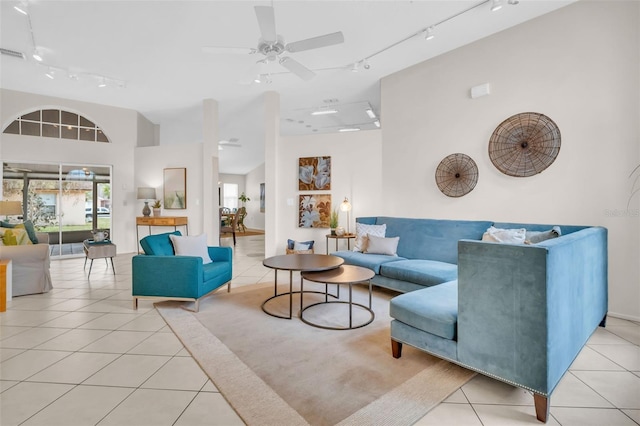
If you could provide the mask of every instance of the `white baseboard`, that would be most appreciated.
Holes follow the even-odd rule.
[[[626,320],[632,321],[640,323],[640,317],[627,315],[613,312],[609,312],[608,311],[607,316],[616,318]]]

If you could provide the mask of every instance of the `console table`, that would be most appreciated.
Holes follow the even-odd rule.
[[[185,235],[188,235],[188,217],[180,216],[145,216],[141,217],[136,217],[136,243],[139,247],[139,237],[138,232],[139,226],[148,226],[149,234],[151,234],[151,227],[154,226],[164,226],[162,227],[170,226],[174,227],[174,232],[178,226],[184,226],[185,231]]]

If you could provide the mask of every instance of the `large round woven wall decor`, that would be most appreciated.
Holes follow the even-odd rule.
[[[476,164],[472,158],[462,153],[456,153],[447,156],[440,162],[436,170],[435,177],[436,183],[441,192],[450,197],[460,197],[465,195],[473,190],[478,180],[478,169]]]
[[[527,177],[540,173],[552,164],[558,155],[561,143],[560,131],[556,123],[544,114],[529,112],[514,115],[501,123],[494,131],[489,141],[489,156],[495,167],[505,174],[517,177]]]

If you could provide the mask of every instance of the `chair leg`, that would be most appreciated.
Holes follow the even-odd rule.
[[[138,299],[137,297],[133,297],[133,309],[136,310],[138,309]]]
[[[234,230],[233,235],[233,241],[235,247],[236,244],[236,234]]]
[[[399,358],[401,357],[402,349],[402,343],[399,342],[392,339],[391,338],[392,354],[394,358]]]
[[[231,288],[231,281],[229,281],[229,283],[227,284],[228,290],[227,288],[228,293],[230,292]]]

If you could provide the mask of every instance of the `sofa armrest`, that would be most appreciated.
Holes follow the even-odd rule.
[[[36,235],[39,243],[42,244],[49,244],[49,234],[44,232],[36,232]]]
[[[137,255],[132,258],[132,296],[156,296],[160,297],[169,295],[175,297],[196,298],[200,296],[198,293],[203,279],[203,267],[202,258],[191,256],[171,256]]]
[[[463,363],[543,395],[549,395],[607,312],[607,245],[605,228],[593,227],[535,245],[517,245],[465,240],[459,241],[458,276],[458,359]]]
[[[233,256],[233,252],[231,247],[219,247],[216,246],[212,247],[208,247],[208,252],[211,259],[215,262],[224,261],[228,262],[232,262]]]

